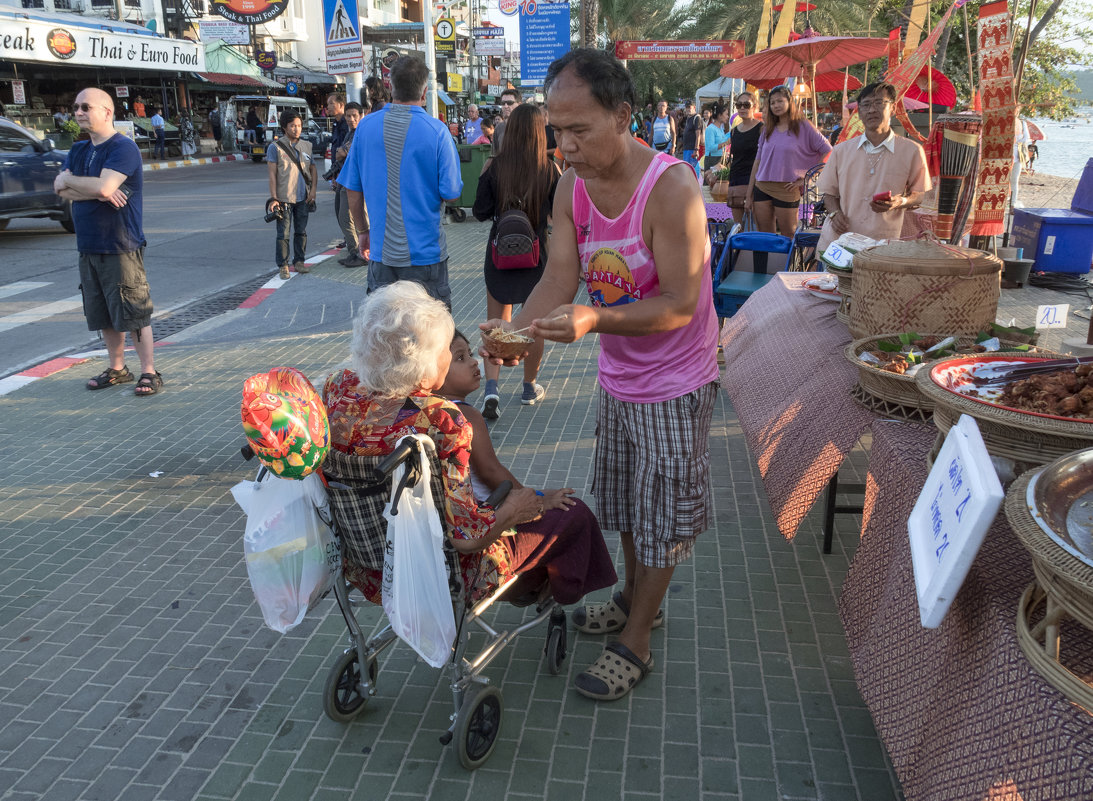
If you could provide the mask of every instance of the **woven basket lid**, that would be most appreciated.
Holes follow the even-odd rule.
[[[932,267],[955,271],[971,269],[976,274],[1002,271],[1002,261],[986,251],[946,245],[925,239],[898,240],[864,249],[854,256],[855,269],[863,264],[876,268],[898,268]]]

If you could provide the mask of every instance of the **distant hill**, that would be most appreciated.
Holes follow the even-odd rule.
[[[1080,91],[1079,96],[1087,103],[1093,103],[1093,70],[1082,70],[1072,73],[1073,78]]]

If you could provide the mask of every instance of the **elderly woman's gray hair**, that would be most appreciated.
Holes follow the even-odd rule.
[[[404,397],[424,386],[439,382],[444,377],[437,375],[440,356],[449,349],[454,333],[454,322],[445,304],[429,296],[421,285],[410,281],[400,281],[381,288],[369,294],[355,319],[349,364],[357,374],[363,386],[382,397]]]

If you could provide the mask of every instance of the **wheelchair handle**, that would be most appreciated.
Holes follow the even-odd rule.
[[[390,478],[397,466],[407,460],[414,452],[414,443],[411,441],[406,441],[399,444],[394,451],[382,459],[373,471],[374,481],[379,482]]]
[[[503,480],[481,505],[495,510],[505,499],[514,486],[510,480]]]

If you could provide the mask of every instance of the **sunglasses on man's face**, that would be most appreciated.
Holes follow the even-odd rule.
[[[512,106],[517,105],[515,101],[509,100],[511,101],[503,101],[502,100],[501,105],[506,106]]]
[[[750,102],[736,102],[735,105],[736,108],[751,108],[753,104]]]
[[[84,103],[75,103],[72,108],[72,112],[75,113],[80,111],[87,112],[94,108],[106,108],[92,104]]]

